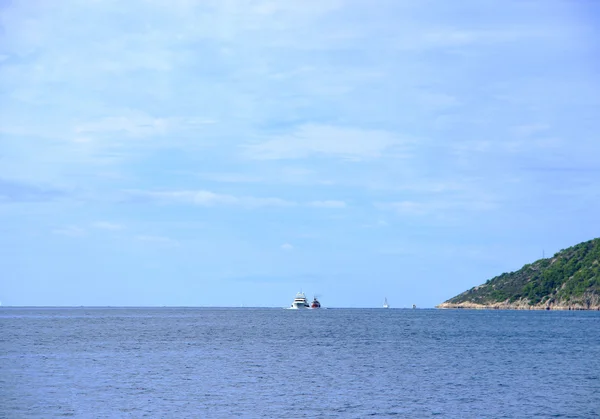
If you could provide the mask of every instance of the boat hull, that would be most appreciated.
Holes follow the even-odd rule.
[[[293,304],[291,308],[294,309],[305,309],[310,307],[306,304],[300,303],[296,303],[298,304]]]

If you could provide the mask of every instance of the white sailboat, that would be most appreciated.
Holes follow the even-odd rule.
[[[389,308],[389,303],[388,305],[387,297],[384,298],[383,308],[387,308],[385,309]]]

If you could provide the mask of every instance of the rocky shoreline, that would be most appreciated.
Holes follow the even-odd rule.
[[[600,311],[600,303],[596,302],[596,304],[584,304],[579,302],[575,303],[567,304],[561,302],[557,303],[549,303],[534,305],[530,305],[524,302],[520,302],[510,303],[505,301],[491,304],[480,304],[471,302],[451,303],[447,302],[437,305],[436,308],[441,309],[461,309],[484,310],[549,310],[572,311]]]

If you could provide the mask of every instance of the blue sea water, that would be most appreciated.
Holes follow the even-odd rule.
[[[38,418],[71,417],[93,418],[188,417],[310,417],[353,418],[378,417],[521,418],[541,417],[596,418],[600,416],[600,312],[556,312],[366,309],[337,309],[297,311],[277,309],[141,308],[0,308],[0,418]]]

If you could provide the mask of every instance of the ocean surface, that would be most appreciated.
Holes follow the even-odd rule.
[[[600,418],[600,312],[491,311],[371,309],[332,309],[297,311],[280,309],[136,308],[1,308],[0,313],[0,418],[43,418],[66,417],[99,418],[141,418],[319,417],[338,418],[395,417],[504,418]]]

